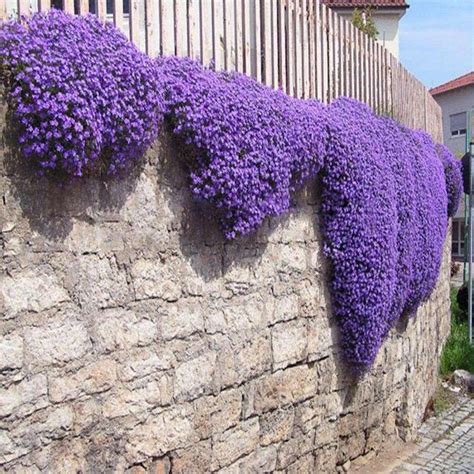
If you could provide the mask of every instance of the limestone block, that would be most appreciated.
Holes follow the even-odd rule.
[[[113,360],[103,359],[86,366],[73,375],[67,376],[52,377],[50,380],[49,395],[50,399],[55,403],[75,399],[84,394],[100,393],[109,390],[113,385],[117,377],[116,373],[117,369],[116,364]]]
[[[12,333],[0,338],[0,372],[7,370],[11,370],[21,368],[23,364],[23,340],[21,336],[16,333]]]
[[[131,462],[137,463],[151,457],[160,457],[170,451],[185,447],[197,442],[199,439],[193,427],[192,421],[191,407],[181,406],[175,406],[161,413],[151,416],[143,423],[138,425],[129,432],[126,447],[126,453],[127,459]]]
[[[90,339],[86,328],[82,322],[66,318],[62,321],[54,321],[45,326],[38,326],[28,327],[24,329],[25,352],[25,359],[29,365],[38,365],[43,366],[55,364],[63,364],[82,357],[90,350],[91,346]]]
[[[211,461],[211,440],[207,439],[186,448],[174,451],[172,459],[172,473],[181,474],[208,472]]]
[[[175,382],[175,396],[177,400],[191,400],[202,394],[211,392],[213,385],[213,376],[215,371],[216,353],[211,351],[187,362],[183,363],[176,369]]]
[[[213,434],[221,433],[229,428],[238,424],[241,416],[242,393],[240,389],[229,389],[221,392],[216,396],[207,396],[201,397],[194,401],[194,422],[196,430],[202,438],[207,438]]]
[[[198,300],[192,298],[181,299],[175,304],[167,305],[159,315],[158,320],[158,325],[161,331],[161,336],[166,340],[177,338],[184,338],[193,334],[204,330],[204,311]]]
[[[140,319],[133,311],[129,311],[119,308],[105,310],[96,314],[93,321],[94,347],[101,352],[109,353],[118,350],[127,350],[137,346],[145,346],[151,343],[156,336],[157,331],[157,327],[154,321],[147,319]]]
[[[59,304],[69,300],[69,296],[65,290],[61,285],[55,275],[50,275],[40,271],[34,271],[30,270],[14,276],[5,276],[0,279],[0,293],[3,298],[5,310],[4,317],[8,319],[15,316],[19,313],[25,311],[41,312],[54,307]]]
[[[0,388],[0,418],[15,414],[19,416],[25,416],[35,411],[48,405],[47,396],[47,377],[41,374],[39,374],[23,380],[21,382],[6,389]]]
[[[303,360],[307,354],[307,328],[305,319],[296,320],[277,324],[272,328],[272,347],[273,367],[274,371]]]
[[[217,435],[213,438],[212,453],[212,460],[211,469],[216,469],[227,466],[243,455],[248,454],[258,448],[259,438],[259,422],[257,417],[245,421],[236,427],[228,430],[223,433]]]
[[[174,356],[170,349],[163,347],[164,348],[156,347],[156,352],[151,349],[140,349],[129,354],[125,361],[120,366],[118,371],[120,380],[125,381],[129,381],[147,376],[153,373],[170,369],[174,363]]]
[[[139,260],[132,265],[131,273],[135,290],[136,299],[140,300],[152,298],[161,298],[167,301],[175,301],[181,296],[181,284],[179,281],[179,263],[175,260],[168,260],[164,263],[159,260]]]
[[[260,441],[261,445],[266,446],[270,444],[275,443],[289,439],[293,431],[295,415],[292,408],[284,410],[275,410],[262,415],[259,420],[260,422]]]
[[[82,307],[90,311],[100,308],[120,306],[129,299],[129,291],[127,283],[125,271],[118,268],[114,260],[107,258],[102,258],[93,254],[88,255],[82,255],[72,262],[68,270],[66,283],[70,292]]]

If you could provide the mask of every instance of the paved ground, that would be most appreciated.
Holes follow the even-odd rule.
[[[430,418],[420,429],[420,439],[417,443],[418,451],[391,471],[395,473],[474,473],[474,399],[462,397],[457,404],[439,416]]]

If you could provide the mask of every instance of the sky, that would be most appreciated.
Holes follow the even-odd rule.
[[[404,66],[410,71],[429,88],[439,85],[470,71],[474,71],[474,0],[406,0],[410,6],[400,23],[400,59]]]

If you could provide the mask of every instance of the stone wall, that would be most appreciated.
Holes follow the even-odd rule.
[[[280,219],[270,219],[256,235],[229,244],[223,241],[210,210],[192,200],[186,186],[185,159],[165,132],[158,144],[148,152],[146,163],[125,181],[104,183],[92,180],[63,189],[45,181],[31,181],[5,135],[0,173],[2,270],[0,288],[0,468],[12,472],[96,473],[109,472],[264,472],[330,472],[348,460],[371,454],[392,437],[410,438],[419,424],[436,383],[438,355],[449,328],[449,244],[445,251],[441,277],[431,300],[420,309],[415,319],[402,321],[386,341],[371,372],[356,380],[342,361],[327,285],[329,266],[322,255],[318,216],[318,199],[315,182],[299,195],[293,211]]]

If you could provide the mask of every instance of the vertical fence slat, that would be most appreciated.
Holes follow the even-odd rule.
[[[302,51],[303,87],[303,97],[308,98],[310,93],[309,78],[309,52],[308,29],[308,9],[307,0],[301,0],[301,15],[302,29],[301,33]]]
[[[130,0],[129,26],[130,35],[130,39],[135,45],[139,45],[139,17],[138,0]]]
[[[160,3],[159,14],[160,18],[161,48],[160,48],[163,55],[167,56],[176,54],[175,41],[175,30],[174,7],[174,2],[170,0],[166,1],[161,1]]]
[[[29,16],[30,11],[29,4],[29,0],[17,0],[17,11],[19,19],[22,16]]]
[[[322,33],[321,37],[322,49],[322,91],[322,99],[324,103],[328,103],[329,99],[329,32],[328,17],[329,9],[325,5],[321,5],[322,17]]]
[[[302,49],[302,21],[301,0],[296,0],[294,4],[295,37],[294,41],[295,53],[295,61],[296,59],[295,68],[296,97],[302,97],[303,93],[303,71],[302,56],[303,58]]]
[[[212,0],[201,0],[201,29],[200,27],[201,35],[201,61],[203,65],[208,66],[212,59],[214,55],[213,50],[213,38],[214,34],[213,29],[213,9]]]
[[[247,1],[243,3],[243,35],[244,41],[243,45],[244,51],[244,72],[248,75],[252,75],[252,65],[251,48],[252,50],[251,41],[251,11],[250,4],[254,2]]]
[[[236,47],[236,70],[240,72],[244,72],[244,53],[243,40],[244,42],[243,34],[244,22],[242,6],[242,0],[235,0],[235,25]]]
[[[190,56],[188,34],[188,20],[189,18],[187,10],[187,2],[183,2],[180,0],[175,0],[175,12],[176,44],[176,54],[179,56]]]
[[[309,61],[308,67],[309,69],[309,93],[310,97],[314,98],[317,96],[316,85],[316,47],[315,40],[316,42],[315,33],[315,4],[314,0],[309,0],[308,5],[308,35],[309,51],[308,49]]]
[[[51,8],[51,0],[38,0],[38,10],[41,12],[46,12],[50,10]]]
[[[113,3],[113,21],[115,26],[122,31],[123,31],[123,0],[114,0]]]
[[[225,64],[226,70],[230,71],[236,69],[236,55],[235,32],[235,5],[234,0],[225,0],[224,6],[225,24]]]
[[[80,15],[84,15],[88,13],[89,11],[89,1],[87,0],[79,0],[79,13]]]
[[[145,35],[146,53],[151,57],[156,57],[159,53],[159,47],[160,43],[159,34],[159,18],[157,14],[157,5],[156,1],[152,0],[145,0],[145,25],[146,23]]]
[[[272,66],[273,50],[276,46],[272,40],[272,10],[273,4],[269,1],[264,0],[263,5],[263,13],[262,17],[263,31],[263,65],[264,69],[263,71],[264,75],[263,80],[266,85],[271,86],[272,84]]]
[[[324,99],[323,84],[323,45],[325,36],[323,30],[321,15],[321,7],[320,0],[316,0],[315,9],[315,35],[316,71],[316,98],[321,101],[325,100]]]
[[[255,71],[255,77],[260,83],[262,80],[262,43],[261,39],[262,25],[260,0],[255,0],[254,11],[254,19],[252,23],[252,35],[254,39],[255,47],[254,51],[252,52]]]
[[[295,47],[294,24],[294,6],[291,1],[286,4],[286,27],[287,35],[286,34],[287,41],[287,68],[288,72],[287,83],[287,94],[293,96],[295,95]]]
[[[279,88],[281,82],[279,78],[279,66],[278,43],[278,6],[276,0],[271,0],[271,31],[272,53],[272,57],[271,61],[272,67],[272,84],[275,89]]]
[[[214,56],[216,70],[221,70],[225,68],[224,35],[224,6],[222,1],[218,1],[214,0],[213,3],[213,58]]]
[[[330,8],[328,11],[328,103],[331,102],[335,95],[335,54],[334,50],[335,46],[334,37],[334,13]]]
[[[190,57],[199,60],[201,59],[201,33],[200,26],[201,28],[200,13],[200,0],[188,0],[188,43],[189,41],[188,48]]]
[[[278,85],[283,91],[287,91],[287,50],[288,44],[286,40],[287,34],[286,11],[285,0],[274,0],[273,6],[278,7],[278,16],[273,18],[276,20],[273,24],[273,28],[275,29],[279,28],[278,47],[278,53],[279,67],[277,76],[279,76]],[[276,48],[276,44],[274,44],[272,48]]]
[[[106,12],[106,0],[95,0],[95,12],[97,16],[101,21],[105,22],[107,13]]]

